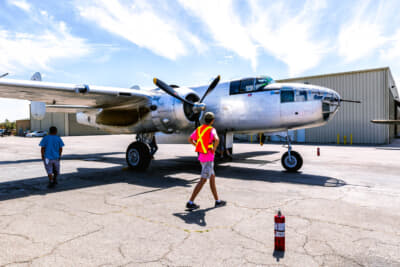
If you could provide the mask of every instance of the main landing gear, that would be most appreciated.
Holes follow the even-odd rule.
[[[155,139],[154,133],[148,133],[144,134],[136,134],[136,142],[131,143],[128,147],[126,153],[126,160],[129,167],[134,170],[141,171],[146,170],[149,166],[154,154],[157,150],[157,147]]]
[[[286,152],[282,155],[281,162],[282,166],[289,172],[295,172],[299,170],[302,166],[303,164],[303,160],[299,153],[295,151],[292,151],[291,142],[289,134],[287,134],[288,150],[288,152]]]

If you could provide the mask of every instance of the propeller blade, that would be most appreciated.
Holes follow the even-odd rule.
[[[164,91],[165,92],[173,97],[174,97],[180,100],[185,103],[189,104],[190,105],[194,105],[194,103],[186,99],[185,99],[178,94],[173,88],[164,82],[156,78],[153,79],[154,84]]]
[[[220,80],[220,75],[218,75],[213,81],[210,85],[207,90],[203,96],[200,100],[199,102],[202,103],[206,96],[216,87]]]
[[[358,103],[361,103],[361,101],[351,100],[340,99],[341,102]]]
[[[9,73],[5,73],[1,75],[0,74],[0,78],[2,78],[8,75],[9,75]]]

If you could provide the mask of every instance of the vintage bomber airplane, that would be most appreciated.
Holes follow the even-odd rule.
[[[267,76],[240,79],[219,83],[219,76],[208,86],[184,87],[169,85],[158,79],[154,79],[157,89],[143,90],[136,86],[129,88],[122,88],[42,82],[40,73],[35,73],[29,81],[24,80],[0,79],[0,97],[31,100],[31,113],[34,118],[43,119],[46,112],[63,112],[76,113],[77,123],[107,130],[112,133],[136,133],[136,141],[130,144],[126,152],[126,159],[128,166],[139,171],[147,169],[151,161],[151,152],[154,147],[153,137],[156,132],[162,132],[168,134],[188,134],[199,124],[205,111],[213,111],[216,116],[215,127],[219,133],[226,136],[225,141],[230,149],[233,142],[233,133],[266,133],[321,126],[327,123],[337,111],[342,100],[337,92],[327,88],[307,84],[277,83]],[[281,161],[284,168],[289,171],[296,171],[301,168],[303,161],[299,153],[291,149],[290,138],[288,138],[288,151],[283,154]]]

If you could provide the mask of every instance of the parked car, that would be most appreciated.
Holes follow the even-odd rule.
[[[0,129],[0,136],[3,137],[4,137],[4,135],[5,129]]]
[[[47,132],[45,131],[32,131],[34,132],[30,132],[26,134],[26,137],[42,137],[47,135]]]

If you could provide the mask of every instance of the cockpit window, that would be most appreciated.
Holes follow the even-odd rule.
[[[283,88],[281,91],[281,103],[294,102],[295,97],[294,90],[288,89]]]
[[[274,82],[275,82],[272,78],[265,76],[266,77],[251,78],[234,81],[230,82],[230,95],[237,94],[253,93],[254,92],[263,91],[268,90],[264,88]],[[270,88],[267,89],[270,90]]]
[[[258,77],[260,78],[256,78],[255,87],[255,91],[261,91],[268,85],[275,82],[274,81],[271,77]]]
[[[240,90],[241,93],[246,93],[254,91],[254,80],[256,79],[246,79],[241,81]]]
[[[230,92],[231,96],[233,94],[239,94],[240,86],[240,80],[238,81],[234,81],[230,82]]]

